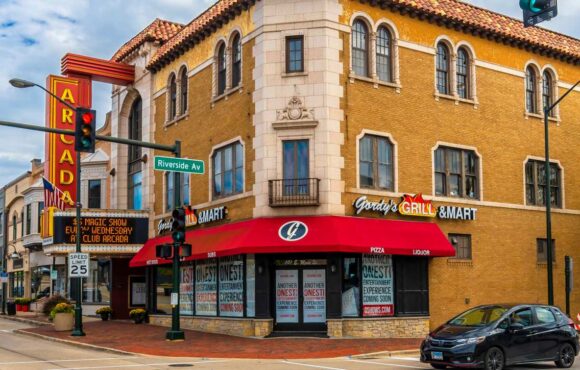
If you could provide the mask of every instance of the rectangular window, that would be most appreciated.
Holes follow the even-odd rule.
[[[457,197],[462,198],[479,199],[479,167],[478,158],[474,151],[444,147],[440,147],[435,152],[434,156],[435,174],[435,194],[439,196]]]
[[[24,296],[24,272],[22,271],[17,271],[19,272],[14,272],[10,274],[9,284],[10,286],[9,288],[11,292],[11,297],[14,298],[19,298]]]
[[[155,282],[156,302],[156,313],[161,314],[171,314],[172,310],[171,304],[172,282],[172,267],[157,267],[156,272]]]
[[[186,174],[182,173],[181,175],[180,173],[181,190],[181,194],[180,199],[182,204],[185,205],[189,205],[190,203],[190,174]]]
[[[244,313],[244,269],[243,256],[239,255],[220,258],[219,263],[219,315],[226,317],[243,317]]]
[[[202,316],[217,316],[217,263],[215,259],[196,262],[195,273],[195,314]]]
[[[388,138],[371,135],[365,135],[360,141],[359,154],[360,186],[364,188],[372,188],[380,190],[385,190],[394,191],[394,173],[393,146]]]
[[[289,73],[304,72],[304,46],[303,44],[304,40],[303,36],[291,36],[286,38],[286,72]]]
[[[394,316],[393,277],[392,256],[388,255],[362,255],[362,317]]]
[[[428,258],[395,256],[394,258],[395,276],[396,285],[395,289],[396,301],[396,312],[397,316],[422,316],[429,315],[429,300],[428,277]]]
[[[456,252],[455,259],[471,260],[472,256],[471,235],[455,234],[449,234],[448,237],[450,242],[453,246]]]
[[[288,140],[283,142],[283,177],[284,181],[283,188],[283,193],[285,196],[302,195],[309,194],[309,140]]]
[[[138,173],[129,174],[129,183],[128,187],[130,204],[129,205],[129,209],[137,210],[141,210],[142,206],[142,172],[136,172]]]
[[[213,165],[213,193],[216,198],[229,196],[235,194],[243,193],[244,178],[243,153],[243,147],[240,142],[237,142],[216,150],[212,157]]]
[[[4,225],[4,219],[3,214],[4,213],[0,212],[0,235],[3,235]]]
[[[102,208],[101,201],[101,180],[88,180],[88,207],[91,209],[98,209]]]
[[[546,263],[548,259],[547,258],[547,239],[543,239],[539,238],[537,240],[537,262],[540,263]],[[553,238],[551,242],[552,258],[552,262],[556,262],[555,244],[556,244],[554,239]]]
[[[111,301],[111,260],[103,258],[101,259],[91,260],[89,266],[89,278],[83,278],[83,302],[94,303],[109,304]]]
[[[255,289],[256,275],[255,268],[256,270],[255,260],[255,256],[252,254],[248,254],[246,257],[246,317],[255,317]]]
[[[25,228],[26,226],[26,235],[30,235],[31,233],[31,220],[32,206],[33,205],[29,204],[27,205],[26,206],[26,223]]]
[[[44,206],[44,202],[39,202],[38,205],[38,212],[37,216],[38,218],[37,229],[38,233],[41,233],[42,231],[42,221]],[[1,235],[1,231],[0,233]]]
[[[361,312],[360,307],[361,302],[360,295],[360,258],[356,257],[345,257],[343,261],[342,295],[342,317],[359,317]]]
[[[170,211],[174,209],[175,193],[174,194],[175,188],[174,190],[175,174],[172,172],[168,172],[165,174],[166,184],[166,211]]]
[[[194,298],[193,294],[194,282],[194,268],[193,264],[189,263],[181,266],[180,269],[180,315],[188,315],[190,316],[194,314]]]
[[[546,187],[545,162],[536,160],[529,160],[526,164],[525,168],[526,188],[526,201],[528,205],[545,206],[546,202],[545,200],[547,191]],[[551,205],[560,208],[562,207],[561,195],[561,172],[559,166],[554,163],[550,163],[550,179],[549,183],[550,189]]]

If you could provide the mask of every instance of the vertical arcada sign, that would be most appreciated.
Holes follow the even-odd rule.
[[[63,197],[67,206],[73,207],[76,200],[76,176],[77,157],[74,148],[74,137],[61,134],[46,134],[46,160],[45,177],[64,193]],[[47,79],[47,90],[73,106],[91,107],[91,89],[90,80],[49,75]],[[51,128],[75,130],[75,111],[48,95],[47,102],[47,126]]]

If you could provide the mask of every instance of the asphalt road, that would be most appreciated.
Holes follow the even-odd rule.
[[[247,360],[192,358],[176,358],[136,355],[120,355],[99,351],[90,350],[13,333],[13,330],[27,327],[27,325],[6,320],[0,318],[0,370],[35,370],[62,369],[73,370],[96,369],[174,369],[178,368],[189,369],[231,369],[240,370],[247,369],[251,370],[264,369],[281,370],[316,369],[339,370],[372,370],[376,369],[409,370],[432,369],[421,363],[415,358],[403,358],[373,359],[361,360],[346,358],[311,360]],[[511,368],[517,370],[531,369],[535,370],[548,369],[557,369],[553,363],[547,363],[530,366],[520,366]],[[580,370],[580,357],[573,368]]]

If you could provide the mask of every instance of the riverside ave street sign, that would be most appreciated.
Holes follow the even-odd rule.
[[[178,172],[200,174],[204,174],[205,170],[205,163],[201,160],[197,160],[178,158],[159,156],[155,156],[154,167],[155,170],[162,171]]]

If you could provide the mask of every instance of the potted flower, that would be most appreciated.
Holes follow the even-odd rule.
[[[147,312],[144,309],[138,308],[130,311],[129,315],[132,320],[133,320],[135,324],[139,324],[143,322],[147,316]]]
[[[14,302],[16,306],[16,310],[17,312],[22,311],[22,302],[21,304],[22,298],[16,298],[14,301]]]
[[[28,298],[22,298],[21,300],[20,298],[21,311],[24,312],[29,312],[29,310],[30,304],[32,300]]]
[[[96,314],[101,316],[102,321],[107,321],[111,316],[113,311],[111,307],[107,306],[106,307],[102,307],[96,310]]]
[[[55,331],[71,331],[74,326],[74,318],[73,314],[74,310],[72,305],[67,303],[58,303],[51,312],[50,316],[54,324]]]

